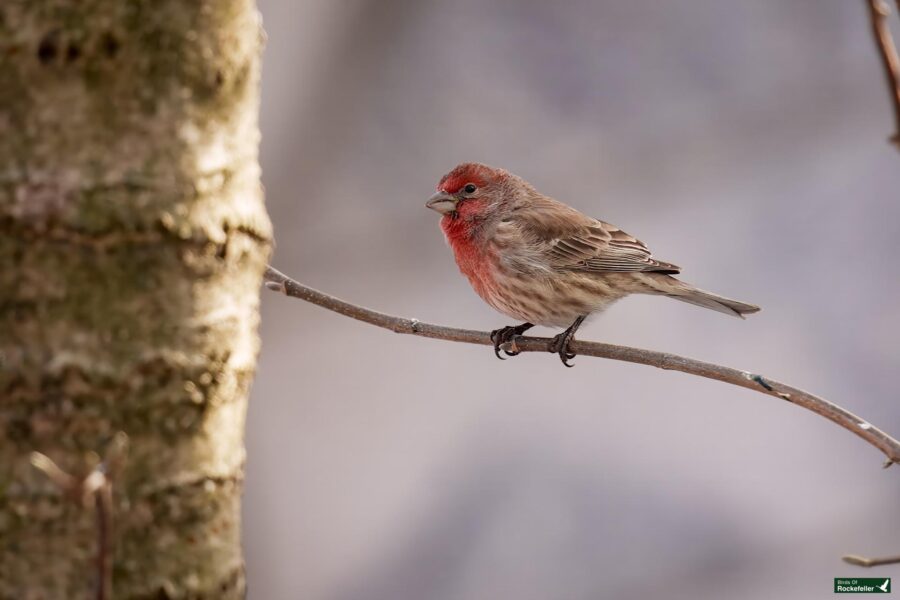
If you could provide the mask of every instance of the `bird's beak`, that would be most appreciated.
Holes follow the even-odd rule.
[[[447,214],[456,211],[457,200],[451,195],[446,192],[440,191],[431,196],[424,206],[442,214]]]

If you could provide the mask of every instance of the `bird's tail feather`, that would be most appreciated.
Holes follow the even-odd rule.
[[[699,289],[679,281],[681,285],[667,294],[671,298],[733,316],[744,318],[744,315],[759,312],[761,307],[731,299]]]

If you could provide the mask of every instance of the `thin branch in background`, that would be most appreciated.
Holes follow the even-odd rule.
[[[94,504],[97,534],[95,600],[110,600],[112,596],[113,518],[113,483],[123,468],[127,452],[128,440],[127,435],[119,431],[114,437],[106,452],[106,456],[84,478],[77,478],[65,472],[49,457],[39,452],[32,452],[31,457],[31,464],[46,475],[65,497],[83,507]]]
[[[900,149],[900,62],[887,19],[890,14],[890,8],[885,0],[867,0],[869,9],[873,33],[882,62],[895,114],[895,133],[888,139]],[[898,10],[900,10],[900,0],[898,0]]]
[[[864,557],[856,555],[847,555],[843,557],[844,562],[858,566],[869,567],[893,564],[900,564],[900,556],[896,556],[873,558]]]
[[[668,353],[609,344],[575,340],[570,348],[580,356],[591,356],[640,364],[681,372],[727,383],[779,398],[823,416],[861,438],[884,453],[886,457],[885,467],[900,461],[900,442],[871,424],[837,405],[802,390],[756,374]],[[302,284],[269,266],[264,277],[268,289],[311,303],[351,318],[399,333],[450,341],[493,346],[490,335],[486,332],[452,328],[389,315],[346,302]],[[516,338],[509,346],[521,352],[551,352],[552,339],[522,336]]]

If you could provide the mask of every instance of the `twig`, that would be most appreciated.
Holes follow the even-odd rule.
[[[843,557],[844,562],[858,566],[869,567],[892,564],[900,564],[900,556],[896,556],[872,558],[855,555],[847,555]]]
[[[900,461],[900,442],[859,417],[832,403],[802,390],[756,374],[668,353],[609,344],[575,340],[570,347],[580,356],[591,356],[640,364],[686,373],[735,385],[779,398],[823,416],[858,436],[884,453],[886,457],[884,468]],[[351,318],[399,333],[450,341],[484,345],[493,345],[488,332],[452,328],[389,315],[346,302],[297,282],[272,267],[268,267],[264,277],[267,288],[311,303]],[[515,340],[516,350],[523,352],[549,352],[552,339],[536,337],[520,337]]]
[[[113,527],[113,507],[112,484],[109,478],[104,478],[104,485],[98,488],[94,494],[97,526],[97,546],[96,565],[97,581],[96,596],[97,600],[108,600],[112,599]]]
[[[895,119],[895,133],[888,139],[900,149],[900,62],[887,19],[890,13],[890,8],[885,0],[867,0],[869,9],[873,33],[878,47],[894,109]],[[900,10],[900,2],[898,2],[898,10]]]
[[[123,466],[127,450],[128,438],[122,431],[114,436],[103,461],[98,463],[85,477],[80,479],[65,472],[50,457],[35,451],[31,455],[31,464],[46,475],[60,490],[66,497],[84,507],[88,506],[92,498],[96,516],[97,540],[95,596],[96,600],[108,600],[112,599],[113,509],[113,482],[118,476]]]

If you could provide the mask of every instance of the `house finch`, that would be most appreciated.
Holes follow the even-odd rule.
[[[760,311],[759,307],[703,291],[671,276],[680,272],[679,266],[655,259],[643,243],[613,225],[591,218],[556,200],[540,193],[525,180],[504,170],[475,163],[463,163],[442,178],[426,206],[442,214],[441,226],[459,267],[479,296],[498,311],[525,323],[493,330],[491,334],[495,353],[501,360],[500,350],[511,356],[519,353],[503,346],[535,325],[569,327],[553,339],[551,351],[557,353],[565,366],[576,355],[569,349],[575,332],[589,315],[601,311],[620,298],[635,293],[662,295],[737,317]]]

